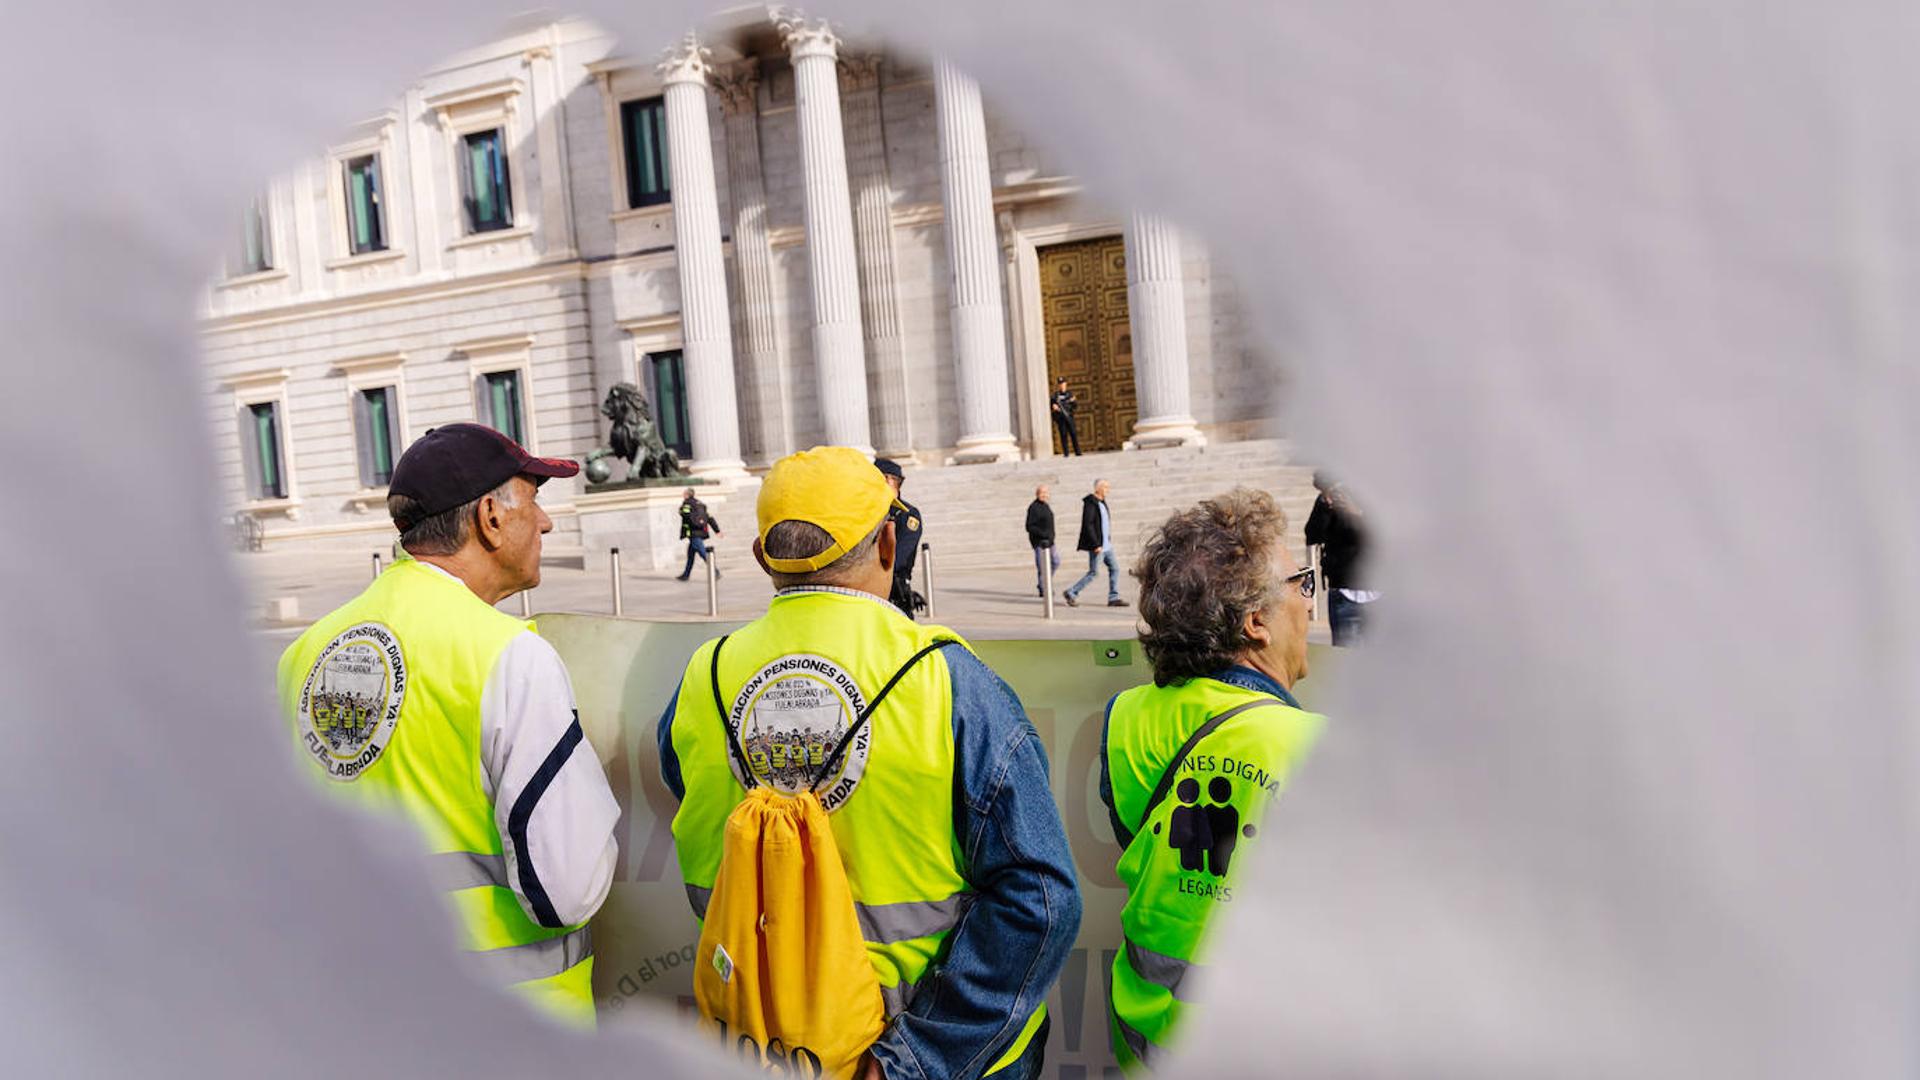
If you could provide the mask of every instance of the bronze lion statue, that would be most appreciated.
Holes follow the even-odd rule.
[[[610,389],[599,411],[611,421],[610,445],[590,452],[585,459],[590,481],[603,482],[607,470],[601,459],[611,456],[624,459],[629,463],[628,480],[646,477],[664,478],[682,475],[679,459],[664,443],[660,437],[648,403],[634,384],[621,381]]]

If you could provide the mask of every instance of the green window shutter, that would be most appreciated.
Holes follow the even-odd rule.
[[[483,229],[493,219],[495,212],[492,178],[488,160],[488,145],[485,140],[471,138],[467,141],[469,173],[468,179],[472,208],[472,225],[475,230]]]
[[[367,407],[367,434],[370,452],[371,485],[376,487],[389,483],[392,472],[393,454],[390,409],[390,388],[378,388],[365,391]]]
[[[660,101],[650,111],[659,149],[659,161],[655,184],[655,190],[662,195],[668,194],[670,173],[669,149],[665,133],[664,101]]]
[[[498,372],[487,375],[492,426],[517,442],[524,444],[521,428],[519,381],[518,372]]]
[[[275,404],[262,403],[250,406],[253,419],[255,446],[259,469],[260,489],[255,495],[259,498],[285,498],[285,491],[282,482]]]
[[[669,152],[665,132],[664,99],[655,98],[625,102],[621,107],[623,135],[629,206],[635,208],[659,204],[669,200]]]
[[[350,160],[343,166],[350,255],[382,250],[386,247],[380,202],[378,158],[373,155]]]
[[[349,216],[352,235],[352,247],[355,252],[366,251],[371,243],[369,195],[367,174],[360,169],[349,166],[348,172],[349,188]]]
[[[470,232],[479,232],[511,227],[511,206],[508,163],[505,149],[503,128],[465,135],[462,141],[466,157],[463,179]]]

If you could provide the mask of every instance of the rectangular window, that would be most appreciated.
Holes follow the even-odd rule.
[[[682,352],[676,351],[649,354],[654,395],[656,422],[663,443],[683,459],[692,457],[687,416],[687,405]]]
[[[517,370],[486,373],[482,378],[483,402],[487,423],[513,440],[524,445],[520,374]]]
[[[363,389],[357,397],[360,462],[362,486],[368,488],[384,487],[390,482],[399,442],[399,436],[396,393],[392,386]]]
[[[510,228],[512,223],[508,164],[502,128],[465,135],[460,142],[463,191],[469,232],[476,233]]]
[[[664,98],[652,98],[622,103],[621,115],[629,208],[637,208],[669,202],[668,150],[665,133]]]
[[[254,467],[252,497],[259,500],[287,498],[280,439],[277,403],[265,402],[247,406],[248,434]]]
[[[243,217],[241,242],[234,274],[239,275],[260,273],[272,269],[272,256],[265,199],[256,197],[248,206]]]
[[[385,250],[387,246],[383,204],[381,194],[378,155],[368,155],[347,160],[344,165],[344,188],[350,253],[354,255]]]

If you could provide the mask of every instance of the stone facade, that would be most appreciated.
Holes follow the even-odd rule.
[[[364,393],[387,385],[392,454],[436,423],[490,418],[496,383],[507,378],[518,392],[521,432],[539,454],[581,457],[604,437],[597,405],[614,382],[633,382],[652,398],[646,354],[677,350],[732,371],[688,373],[686,406],[726,489],[752,479],[727,469],[733,458],[756,470],[783,452],[825,441],[830,424],[932,466],[965,456],[967,436],[1009,431],[1020,457],[1051,455],[1046,338],[1034,252],[1050,244],[1123,235],[1134,215],[1097,204],[997,111],[986,86],[986,187],[943,160],[935,66],[826,32],[804,48],[766,19],[745,13],[679,43],[679,59],[626,54],[594,25],[571,20],[538,27],[453,58],[262,194],[265,259],[233,266],[210,286],[202,316],[221,492],[231,507],[260,521],[269,543],[365,543],[389,534]],[[1178,302],[1184,313],[1185,374],[1194,436],[1219,441],[1264,434],[1274,395],[1237,297],[1195,238],[1183,234],[1160,269],[1179,280],[1156,284],[1158,311]],[[711,153],[673,160],[673,177],[711,176],[710,189],[630,208],[621,103],[663,96],[675,79],[674,130],[705,133]],[[464,177],[473,136],[497,130],[505,150],[511,223],[474,233]],[[351,254],[353,163],[377,160],[385,249]],[[793,57],[819,64],[821,47],[834,49],[839,99],[816,93],[809,116],[800,116]],[[963,359],[952,328],[956,307],[999,312],[1005,350],[973,344]],[[963,197],[969,293],[956,300],[945,210]],[[577,480],[547,493],[563,545],[581,543]],[[840,320],[851,282],[892,296],[859,295],[852,329],[819,333],[815,297],[826,295]],[[808,248],[808,199],[839,230],[856,225],[822,253]],[[702,237],[698,264],[680,265],[676,218],[720,235]],[[261,407],[271,407],[279,488],[263,483]],[[696,284],[703,345],[690,346],[682,316],[683,282]],[[851,160],[834,170],[816,160],[835,146]],[[984,382],[1004,367],[1005,401]],[[855,391],[867,395],[864,416],[846,412]],[[802,120],[815,126],[808,158],[802,154]],[[997,310],[977,289],[997,277]],[[815,353],[823,339],[837,352],[826,365]]]

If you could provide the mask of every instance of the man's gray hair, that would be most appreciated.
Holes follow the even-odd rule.
[[[884,517],[877,526],[850,549],[828,565],[817,570],[800,573],[772,572],[776,587],[783,588],[806,585],[840,584],[850,577],[871,558],[881,531],[889,519]],[[809,522],[790,520],[773,525],[762,544],[762,553],[770,559],[811,558],[833,545],[833,538],[823,529]]]
[[[490,495],[505,506],[515,506],[512,477],[494,490],[454,508],[419,519],[419,504],[408,495],[390,494],[387,501],[389,514],[396,524],[410,520],[414,523],[402,532],[399,542],[406,551],[415,556],[430,555],[445,556],[455,554],[464,547],[472,537],[474,516],[480,501]]]

